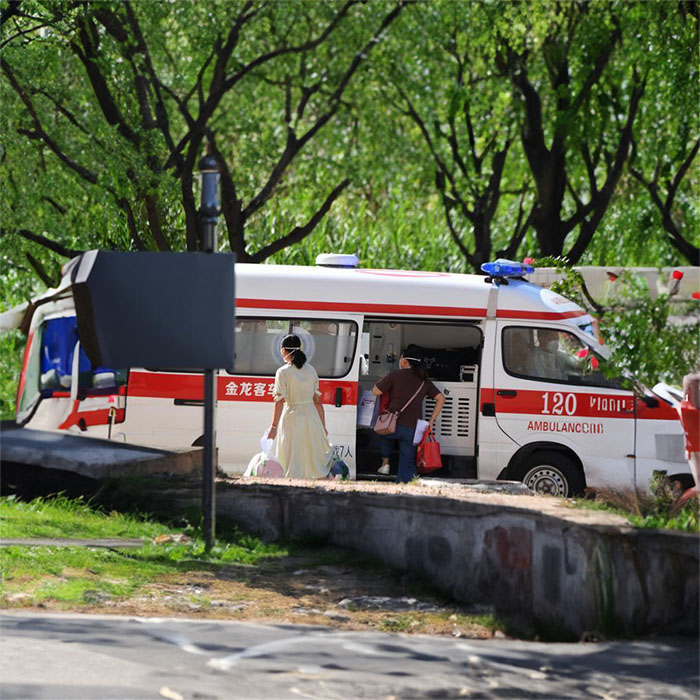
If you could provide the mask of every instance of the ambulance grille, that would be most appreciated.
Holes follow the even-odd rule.
[[[459,397],[455,400],[452,396],[447,396],[442,410],[436,422],[436,433],[438,438],[443,437],[450,437],[467,438],[471,436],[470,428],[473,422],[473,418],[470,414],[471,406],[471,398],[467,397]],[[426,397],[424,405],[424,415],[426,419],[430,416],[434,408],[435,404],[434,400]]]
[[[436,387],[445,395],[445,403],[441,412],[436,421],[435,434],[440,443],[442,453],[446,455],[456,455],[473,456],[475,452],[476,422],[476,412],[478,405],[476,385],[470,385],[463,382],[436,382]],[[423,415],[425,419],[429,418],[435,406],[434,400],[426,396],[423,406]]]
[[[471,405],[471,398],[458,398],[457,427],[457,437],[470,437],[470,428],[472,421],[472,416],[470,415]]]

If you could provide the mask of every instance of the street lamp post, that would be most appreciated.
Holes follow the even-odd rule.
[[[215,422],[217,369],[210,368],[204,370],[204,411],[203,482],[202,503],[205,544],[207,551],[211,550],[215,539],[215,469],[216,439]],[[202,251],[215,254],[217,245],[216,236],[217,219],[220,212],[218,190],[220,174],[217,160],[213,154],[207,152],[200,160],[198,165],[201,178],[201,196],[200,219]]]

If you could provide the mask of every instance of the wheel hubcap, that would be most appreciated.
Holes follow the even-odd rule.
[[[541,465],[528,472],[523,481],[531,490],[541,495],[548,495],[566,497],[568,493],[568,484],[565,478],[561,472],[552,466]]]

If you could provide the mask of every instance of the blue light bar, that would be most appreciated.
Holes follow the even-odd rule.
[[[508,278],[506,277],[520,277],[526,274],[531,274],[535,271],[533,266],[504,259],[497,259],[496,261],[483,263],[480,269],[492,277]]]

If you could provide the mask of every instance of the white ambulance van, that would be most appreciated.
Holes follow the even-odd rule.
[[[377,439],[357,405],[380,377],[398,367],[399,354],[409,345],[425,359],[431,378],[447,399],[435,427],[445,461],[440,478],[519,479],[537,492],[565,496],[581,492],[586,486],[648,489],[653,470],[665,470],[692,485],[678,414],[669,402],[647,390],[633,391],[605,370],[607,353],[587,312],[558,294],[525,281],[523,265],[501,261],[484,266],[488,276],[360,268],[354,256],[319,256],[317,267],[237,264],[236,274],[235,362],[232,370],[218,373],[217,441],[220,467],[230,474],[242,474],[271,420],[274,372],[281,364],[280,339],[289,332],[301,336],[305,353],[319,374],[329,438],[355,478],[375,477],[380,463]],[[203,375],[146,368],[117,369],[92,366],[79,344],[68,266],[61,286],[35,301],[25,317],[28,339],[17,399],[17,421],[30,428],[67,431],[143,445],[178,448],[202,443]],[[431,399],[425,399],[424,416],[431,412]]]

